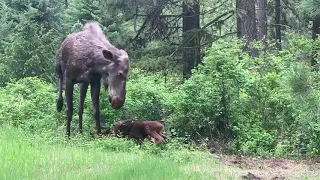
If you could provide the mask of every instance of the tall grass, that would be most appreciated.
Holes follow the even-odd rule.
[[[207,174],[189,171],[185,170],[186,164],[176,162],[171,159],[145,153],[107,151],[102,148],[93,148],[96,146],[88,146],[72,145],[62,142],[54,144],[46,142],[46,139],[35,138],[20,129],[9,127],[2,127],[0,130],[0,179],[4,179],[8,180],[13,179],[15,180],[20,179],[73,179],[103,179],[122,180],[137,179],[141,180],[148,179],[166,179],[170,180],[177,179],[215,179]]]

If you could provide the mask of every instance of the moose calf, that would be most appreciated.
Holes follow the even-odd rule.
[[[127,135],[131,138],[134,138],[140,145],[145,138],[151,139],[152,137],[155,141],[155,144],[158,145],[162,143],[167,137],[166,136],[162,134],[164,127],[164,125],[159,122],[155,121],[139,121],[127,120],[123,120],[115,123],[114,128],[113,130],[116,136],[120,134],[120,131],[122,135]]]

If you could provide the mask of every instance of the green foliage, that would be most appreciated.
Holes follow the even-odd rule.
[[[144,73],[134,69],[131,73],[135,74],[133,78],[128,82],[128,101],[126,102],[126,106],[124,110],[126,111],[126,117],[130,118],[138,119],[157,120],[161,120],[164,114],[163,110],[164,108],[163,95],[167,94],[164,82],[162,77],[158,75],[152,75]]]
[[[5,41],[3,41],[8,35],[12,33],[11,31],[15,25],[17,23],[14,23],[13,18],[13,10],[7,6],[4,2],[1,1],[0,4],[0,15],[1,13],[0,20],[1,27],[0,30],[0,55],[3,55],[4,51],[4,49]]]
[[[61,113],[56,113],[56,107],[57,91],[53,85],[34,77],[28,77],[9,84],[0,90],[3,96],[0,99],[0,123],[7,123],[22,127],[31,131],[40,132],[45,129],[48,130],[60,132],[60,126],[64,124],[65,110],[65,102]],[[121,110],[114,110],[107,99],[108,95],[104,88],[101,89],[101,101],[102,117],[106,117],[108,127],[116,121],[123,119],[152,120],[160,120],[163,116],[163,102],[161,101],[160,94],[164,92],[164,88],[159,83],[153,82],[158,78],[145,76],[143,74],[139,75],[137,70],[136,78],[131,79],[128,83],[128,90],[126,104]],[[92,130],[94,129],[94,121],[92,115],[92,104],[89,89],[88,95],[86,99],[84,113],[84,128]],[[74,101],[74,120],[71,126],[77,127],[79,95],[79,90],[75,84]],[[135,79],[139,76],[139,80]],[[75,128],[73,131],[77,131]]]
[[[37,133],[42,132],[50,132],[54,131],[57,124],[61,124],[61,122],[65,122],[60,118],[62,117],[56,115],[55,100],[56,102],[55,88],[50,84],[48,84],[41,80],[34,78],[27,78],[16,81],[15,83],[9,83],[6,88],[0,90],[2,95],[0,99],[0,115],[0,124],[5,123],[21,127],[31,132]]]
[[[320,16],[320,12],[318,8],[316,8],[320,6],[320,1],[318,0],[304,0],[300,3],[299,7],[300,5],[301,10],[306,17],[307,15],[307,17],[312,19],[317,18],[319,18]]]
[[[319,72],[312,72],[310,66],[299,58],[307,58],[307,56],[300,56],[304,53],[308,54],[308,47],[312,46],[311,41],[305,39],[302,35],[301,37],[295,37],[289,42],[293,44],[287,49],[281,52],[277,55],[268,53],[258,58],[249,60],[255,64],[249,64],[250,76],[246,76],[246,81],[245,88],[240,96],[239,106],[235,109],[241,110],[237,121],[234,121],[236,126],[237,139],[234,144],[239,151],[246,154],[256,153],[262,155],[272,155],[275,153],[285,155],[315,154],[310,142],[318,142],[313,139],[318,136],[317,132],[310,136],[308,129],[311,128],[310,123],[317,123],[319,118],[319,106],[310,102],[318,101],[319,95],[318,85],[319,77]],[[301,48],[306,50],[301,54]]]
[[[110,0],[105,1],[93,0],[95,1],[87,0],[72,0],[67,2],[70,4],[63,19],[66,24],[64,28],[68,34],[77,31],[81,30],[82,26],[87,22],[93,20],[99,22],[103,30],[108,37],[115,46],[125,47],[130,39],[130,35],[134,33],[133,32],[132,23],[126,20],[123,13],[119,10],[112,8],[118,3]]]
[[[121,109],[117,110],[112,109],[112,108],[108,100],[107,101],[108,94],[105,90],[101,90],[101,109],[102,109],[101,113],[103,117],[107,117],[109,124],[110,125],[119,120],[123,119],[146,120],[162,120],[166,113],[165,110],[165,105],[163,101],[163,97],[167,94],[163,79],[158,75],[147,74],[142,71],[138,69],[132,69],[132,75],[127,83],[127,92],[125,105]],[[87,97],[87,102],[90,106],[90,109],[88,108],[89,111],[91,111],[91,102],[90,97]]]
[[[52,66],[54,63],[55,52],[47,53],[51,49],[56,49],[57,39],[55,39],[56,33],[53,29],[48,32],[44,32],[47,31],[42,27],[38,25],[33,23],[26,19],[22,19],[23,23],[19,23],[16,27],[16,33],[13,37],[12,35],[5,50],[6,57],[2,60],[6,65],[6,70],[5,74],[13,79],[18,79],[22,77],[36,76],[40,77],[45,78],[52,81],[54,73]]]
[[[37,2],[33,2],[29,4],[23,4],[23,2],[17,2],[9,5],[3,4],[3,10],[9,11],[1,18],[8,20],[8,24],[4,27],[8,32],[4,33],[4,41],[0,41],[0,53],[4,52],[0,57],[1,62],[0,65],[1,72],[0,79],[1,86],[3,86],[10,80],[17,80],[24,77],[37,76],[52,82],[54,77],[54,70],[53,66],[55,58],[55,51],[51,49],[57,49],[57,45],[60,40],[57,25],[54,23],[59,21],[59,17],[56,13],[59,8],[59,3],[55,4],[55,7],[47,1],[41,1]]]
[[[239,153],[246,154],[257,154],[266,156],[275,155],[291,155],[295,156],[304,154],[313,155],[317,154],[319,132],[317,126],[319,119],[319,94],[319,73],[312,71],[310,66],[302,58],[307,58],[313,43],[303,36],[299,37],[291,35],[290,46],[278,54],[274,54],[267,52],[256,58],[251,58],[242,51],[243,44],[238,41],[220,41],[207,51],[206,57],[201,65],[193,72],[193,76],[182,85],[177,87],[173,96],[174,101],[169,97],[165,97],[165,101],[171,105],[166,107],[174,108],[169,116],[170,121],[178,132],[179,136],[186,135],[192,139],[206,141],[215,138],[233,138],[230,148]]]
[[[320,108],[319,103],[320,93],[319,88],[319,84],[315,84],[315,82],[319,82],[320,77],[318,72],[312,72],[310,67],[303,63],[298,63],[300,64],[293,65],[289,71],[287,79],[290,86],[290,90],[293,97],[293,101],[292,105],[293,107],[292,114],[294,118],[295,122],[295,126],[297,132],[294,136],[295,140],[293,142],[296,148],[294,153],[298,154],[319,155],[319,151],[317,150],[320,145],[318,140],[320,136],[320,133],[318,127],[320,115],[319,110]],[[289,129],[292,131],[294,129]]]
[[[164,73],[171,71],[175,72],[181,70],[181,68],[178,62],[172,60],[174,59],[173,55],[177,53],[176,49],[179,48],[171,44],[167,41],[161,40],[155,40],[144,45],[147,47],[136,50],[129,54],[137,59],[137,60],[134,64],[135,67],[138,67],[149,72],[159,72],[164,71]]]
[[[260,50],[260,56],[253,58],[243,51],[244,43],[238,40],[226,38],[216,42],[206,50],[204,60],[193,72],[193,76],[183,82],[180,77],[181,65],[180,34],[179,30],[172,30],[172,36],[165,39],[148,39],[154,31],[149,29],[141,34],[133,49],[129,45],[136,34],[133,27],[143,25],[141,19],[132,20],[134,13],[142,14],[148,11],[153,1],[136,1],[141,12],[137,12],[130,1],[68,0],[69,7],[65,8],[63,2],[54,0],[0,0],[0,86],[4,88],[0,89],[0,124],[9,124],[20,127],[29,132],[48,137],[65,134],[65,102],[62,113],[56,113],[56,104],[57,92],[52,82],[55,82],[54,64],[56,51],[64,37],[73,32],[80,31],[84,23],[93,20],[98,21],[113,44],[128,51],[133,69],[127,85],[127,96],[125,106],[118,110],[112,109],[108,101],[108,92],[101,88],[101,115],[106,120],[108,129],[115,122],[123,119],[146,120],[164,120],[170,140],[166,146],[159,148],[147,143],[143,147],[149,154],[172,158],[178,162],[192,161],[194,142],[198,144],[222,141],[234,152],[247,155],[280,156],[320,155],[320,128],[319,124],[320,116],[320,77],[319,72],[313,70],[309,64],[312,52],[320,43],[319,39],[314,42],[308,35],[283,32],[283,50],[278,52],[270,51],[275,46],[271,43],[265,51]],[[208,44],[222,34],[231,32],[234,24],[223,26],[221,18],[231,13],[232,4],[218,4],[215,10],[206,0],[201,8],[204,13],[211,13],[200,22],[202,26],[213,24],[214,28],[204,28],[201,43]],[[90,139],[90,133],[95,132],[94,121],[92,117],[92,104],[89,91],[85,102],[84,117],[84,135],[77,135],[78,89],[75,84],[74,101],[74,120],[72,124],[72,131],[75,137],[86,142]],[[134,143],[113,138],[96,142],[93,147],[98,149],[123,152],[138,151]],[[309,19],[318,18],[317,1],[305,0],[301,2],[302,11]],[[163,13],[175,14],[180,7],[164,5]],[[219,17],[222,12],[228,13],[212,22],[211,16]],[[293,14],[283,14],[284,21]],[[157,20],[162,22],[170,20],[166,18]],[[206,46],[202,45],[200,50],[204,51]],[[53,138],[52,142],[58,141]]]
[[[252,58],[242,51],[243,43],[236,40],[227,42],[222,40],[207,50],[206,58],[200,66],[194,70],[192,77],[181,84],[175,75],[165,79],[160,73],[148,73],[136,68],[132,69],[132,75],[127,84],[127,96],[125,106],[118,110],[112,109],[107,99],[108,95],[105,89],[101,88],[101,114],[106,120],[109,129],[115,121],[124,119],[147,120],[164,120],[166,127],[166,131],[171,140],[163,148],[169,151],[183,147],[188,143],[187,148],[193,149],[190,140],[209,143],[215,139],[226,139],[230,144],[229,148],[235,152],[248,155],[255,154],[267,156],[274,155],[280,156],[319,155],[318,147],[320,146],[319,109],[319,103],[320,96],[319,87],[320,77],[318,72],[312,70],[308,63],[301,60],[301,53],[294,50],[297,46],[309,47],[312,42],[302,38],[293,37],[293,45],[277,54],[266,52],[259,57]],[[51,136],[55,134],[64,134],[65,113],[57,113],[55,105],[57,94],[53,85],[37,78],[25,78],[9,84],[0,90],[3,95],[0,99],[0,123],[18,126],[31,132]],[[97,141],[95,146],[107,150],[125,152],[138,149],[132,141],[121,141],[111,138],[107,141]],[[95,132],[90,93],[89,91],[85,102],[84,125],[85,132],[83,136],[89,139],[89,134]],[[181,157],[180,155],[164,153],[150,145],[146,144],[144,148],[148,153],[168,157],[172,157],[178,161],[190,161],[191,154]],[[72,133],[77,135],[78,89],[75,84],[74,119],[72,126]]]
[[[228,43],[223,41],[219,41],[218,45],[214,45],[211,49],[207,51],[206,57],[201,65],[194,71],[192,77],[182,85],[181,89],[178,93],[176,99],[173,112],[170,116],[171,121],[177,126],[179,131],[185,135],[188,134],[195,139],[213,137],[230,131],[229,122],[236,115],[237,111],[233,111],[232,107],[238,100],[239,93],[248,72],[246,69],[246,61],[238,59],[241,54],[245,59],[247,55],[241,53],[240,45],[236,42],[232,43]]]

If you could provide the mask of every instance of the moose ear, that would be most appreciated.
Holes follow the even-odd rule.
[[[103,50],[102,52],[104,57],[107,59],[112,60],[113,58],[112,59],[113,55],[110,51],[106,50]]]

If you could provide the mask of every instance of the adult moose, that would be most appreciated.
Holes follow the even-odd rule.
[[[97,134],[101,134],[100,115],[100,104],[99,100],[101,83],[100,85],[101,78],[106,89],[109,88],[109,100],[113,109],[119,109],[124,105],[126,96],[126,82],[129,75],[129,58],[127,53],[123,50],[117,48],[110,43],[99,26],[97,22],[89,22],[84,25],[82,31],[71,34],[63,41],[57,52],[56,61],[56,72],[59,82],[59,93],[57,101],[57,111],[61,112],[63,104],[62,89],[65,81],[65,92],[67,108],[67,136],[70,137],[70,129],[73,112],[73,96],[74,84],[80,83],[80,99],[78,115],[79,115],[79,131],[82,132],[83,111],[85,98],[90,83],[91,88],[91,96],[93,104],[93,115],[96,122],[96,128]]]

